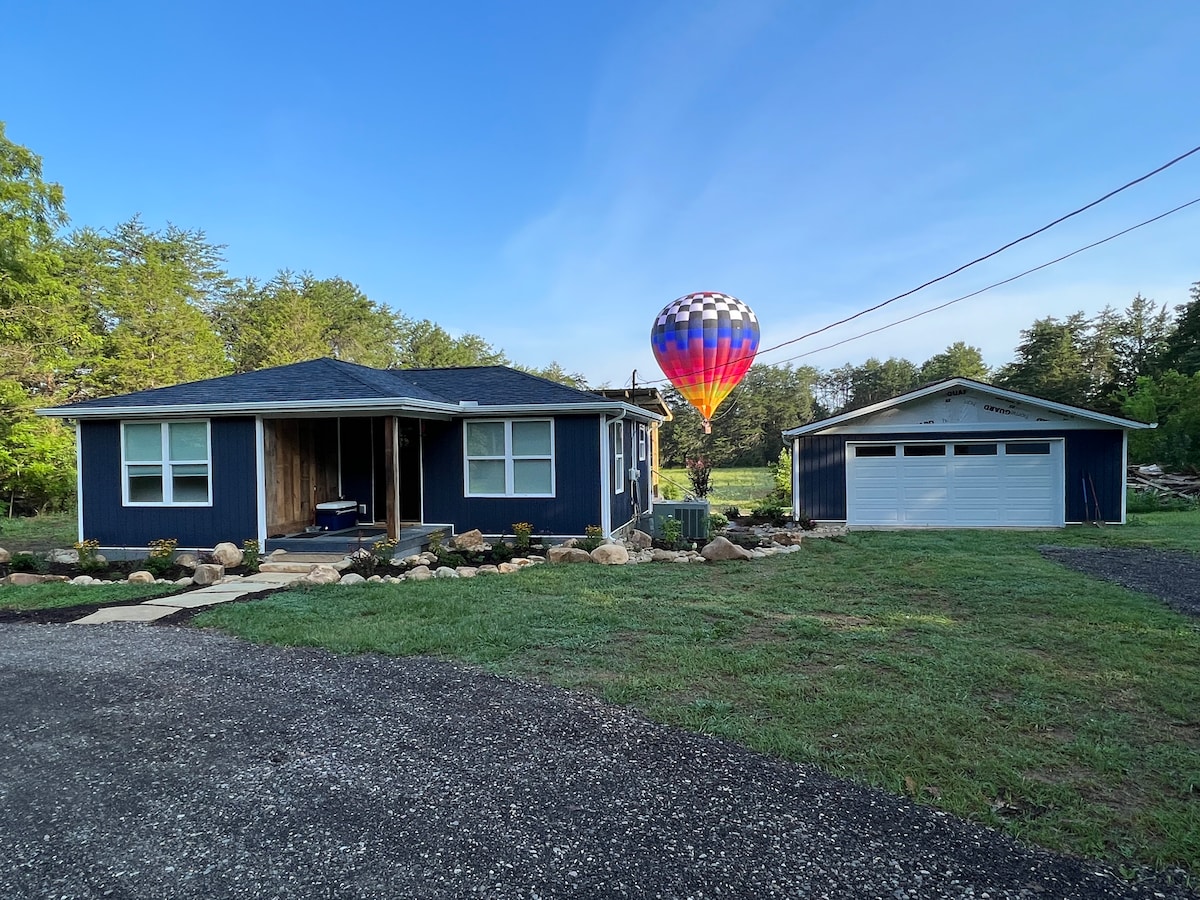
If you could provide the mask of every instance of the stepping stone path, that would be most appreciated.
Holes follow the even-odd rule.
[[[345,560],[343,554],[286,554],[286,562],[268,559],[261,564],[259,573],[243,577],[233,577],[205,587],[175,595],[150,599],[140,604],[102,608],[70,624],[103,624],[113,622],[151,622],[176,613],[184,609],[195,609],[233,601],[250,594],[283,589],[301,580],[318,565],[331,565]]]

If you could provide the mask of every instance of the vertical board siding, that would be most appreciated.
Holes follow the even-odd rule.
[[[213,502],[212,507],[126,507],[122,505],[122,465],[119,421],[80,421],[82,508],[84,539],[95,539],[104,547],[140,547],[160,539],[176,539],[182,547],[210,548],[223,540],[238,543],[257,536],[256,436],[253,417],[211,419],[212,458],[210,462]]]
[[[1125,473],[1122,466],[1122,429],[1089,429],[1083,430],[1051,429],[1034,431],[1010,430],[987,432],[916,432],[810,435],[798,437],[798,493],[802,513],[816,520],[846,520],[846,442],[967,441],[1018,439],[1064,439],[1065,461],[1064,465],[1065,517],[1068,522],[1092,521],[1098,518],[1090,498],[1094,489],[1102,521],[1121,521],[1121,505],[1125,484]],[[1089,500],[1088,512],[1084,507],[1084,483]]]
[[[586,526],[600,524],[599,454],[596,416],[561,416],[555,418],[555,498],[469,498],[465,496],[463,458],[463,425],[461,420],[446,422],[425,420],[422,447],[424,501],[424,521],[433,524],[452,524],[457,532],[478,528],[488,534],[510,534],[513,523],[525,521],[533,525],[535,534],[582,535]]]
[[[625,489],[620,493],[614,492],[610,498],[610,520],[613,530],[617,529],[629,522],[633,517],[631,485],[628,472],[631,467],[638,464],[636,456],[636,421],[625,419],[622,427],[623,441],[622,482]],[[610,479],[615,478],[614,458],[610,447],[610,457],[606,464],[610,467]],[[616,481],[610,481],[614,486]]]
[[[359,520],[370,522],[374,520],[373,462],[372,458],[373,446],[372,419],[346,417],[339,420],[338,432],[340,441],[339,455],[340,463],[340,499],[351,500],[357,504],[366,506],[366,514],[356,514]]]

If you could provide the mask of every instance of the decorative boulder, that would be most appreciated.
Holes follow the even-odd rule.
[[[482,550],[484,542],[482,534],[477,528],[457,535],[451,541],[452,545],[456,550],[463,551],[475,551]]]
[[[47,555],[47,560],[52,563],[71,565],[78,564],[79,560],[79,554],[77,550],[73,549],[53,549]]]
[[[476,567],[466,566],[460,566],[455,569],[460,578],[471,578],[476,577],[478,571]]]
[[[67,581],[66,576],[54,575],[44,575],[20,572],[18,573],[13,573],[2,579],[0,579],[0,583],[15,586],[25,586],[49,582],[63,582]]]
[[[244,556],[243,551],[234,544],[230,542],[223,542],[217,544],[214,548],[211,555],[215,562],[227,568],[232,568],[241,564]]]
[[[519,571],[520,567],[510,562],[502,562],[497,567],[498,574],[511,574]]]
[[[80,575],[70,579],[69,583],[73,585],[88,585],[93,583],[96,580],[90,576],[84,575]]]
[[[702,558],[709,561],[730,560],[745,560],[753,558],[753,553],[723,537],[718,536],[702,548],[700,554]]]
[[[559,546],[550,548],[548,552],[548,561],[555,564],[560,563],[591,563],[591,555],[586,551],[576,547]]]
[[[0,547],[0,564],[6,564],[11,562],[11,553],[6,549]]]
[[[629,535],[628,542],[633,549],[638,551],[650,549],[652,545],[652,539],[651,535],[635,528]]]
[[[459,578],[460,574],[453,568],[445,566],[439,566],[434,572],[434,578]]]
[[[479,567],[477,573],[478,576],[488,576],[500,574],[499,568],[497,566],[488,564],[490,565],[484,565]]]
[[[339,584],[344,585],[356,585],[366,583],[366,579],[362,576],[356,573],[347,573],[342,575]]]
[[[419,581],[428,580],[434,577],[432,572],[427,565],[418,565],[407,572],[406,577],[409,580],[415,580]]]
[[[200,564],[195,567],[191,580],[194,584],[201,585],[209,585],[219,582],[224,576],[224,566],[216,564]]]
[[[802,540],[802,533],[797,531],[777,531],[771,535],[771,542],[781,546],[797,546],[801,544]]]
[[[189,553],[181,553],[175,557],[175,564],[185,569],[193,570],[201,563],[195,554]]]
[[[627,563],[629,559],[629,553],[622,544],[603,544],[591,552],[590,557],[596,563],[604,565],[622,565]]]
[[[155,580],[154,576],[151,572],[144,570],[139,570],[129,574],[126,580],[130,583],[145,584],[153,584]]]
[[[315,584],[331,584],[338,583],[342,577],[339,571],[332,566],[326,565],[316,565],[312,569],[302,580],[308,583]]]

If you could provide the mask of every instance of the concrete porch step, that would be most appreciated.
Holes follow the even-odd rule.
[[[316,565],[332,565],[342,562],[345,558],[345,554],[337,553],[308,553],[277,551],[260,562],[259,567],[259,573],[309,574]]]

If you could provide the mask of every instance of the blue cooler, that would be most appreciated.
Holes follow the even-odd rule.
[[[316,504],[315,521],[316,526],[322,530],[333,531],[352,528],[357,524],[357,504],[352,500],[340,500],[320,503]]]

